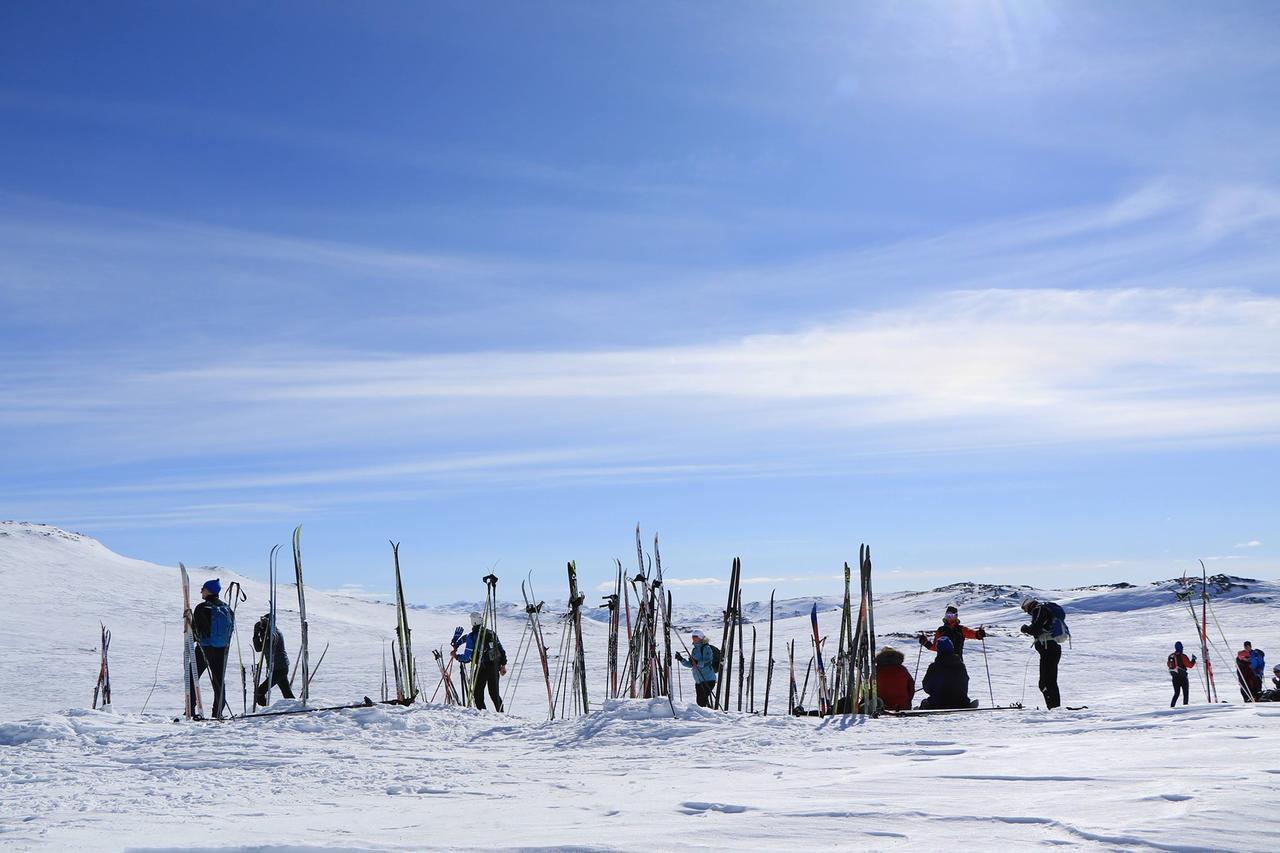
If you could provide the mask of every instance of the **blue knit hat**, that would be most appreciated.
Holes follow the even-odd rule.
[[[936,643],[936,651],[940,653],[954,653],[954,647],[950,638],[944,636],[939,638]]]
[[[202,590],[207,591],[216,596],[220,594],[221,588],[220,579],[217,578],[206,581],[202,587]]]
[[[1175,643],[1175,651],[1179,653],[1183,652],[1183,645],[1180,641]]]

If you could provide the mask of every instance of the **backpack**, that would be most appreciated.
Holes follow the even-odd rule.
[[[1065,621],[1065,611],[1059,604],[1051,602],[1045,602],[1043,606],[1047,608],[1053,617],[1048,634],[1048,638],[1060,644],[1064,643],[1070,643],[1071,637],[1071,632]]]
[[[722,662],[722,652],[718,647],[710,646],[711,650],[711,664],[713,672],[718,676],[721,670]]]
[[[208,636],[201,640],[200,645],[218,648],[227,648],[230,644],[234,626],[234,617],[228,605],[222,602],[209,605],[210,615],[210,626]]]

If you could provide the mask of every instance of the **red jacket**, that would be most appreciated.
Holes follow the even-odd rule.
[[[1184,653],[1174,652],[1169,655],[1167,661],[1167,667],[1171,673],[1185,672],[1186,669],[1194,668],[1195,662],[1188,658]]]
[[[910,710],[915,692],[915,684],[910,672],[902,664],[878,666],[876,674],[877,693],[887,710]]]

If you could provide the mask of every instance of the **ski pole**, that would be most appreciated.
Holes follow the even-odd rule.
[[[1029,666],[1032,654],[1036,651],[1034,644],[1029,652],[1024,670],[1024,678],[1022,690],[1022,696],[1019,704],[1021,705],[1025,703],[1025,695],[1027,680],[1027,675],[1029,671]]]
[[[985,628],[980,626],[984,635],[981,640],[982,644],[984,660],[989,689],[989,696],[992,706],[995,705],[991,678],[990,673],[986,646],[985,643]]]

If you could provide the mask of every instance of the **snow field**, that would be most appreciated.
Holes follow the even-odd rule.
[[[877,597],[877,627],[916,665],[913,632],[937,626],[944,605],[958,600],[965,624],[992,626],[986,645],[996,703],[1025,700],[1030,709],[903,719],[761,717],[696,709],[687,672],[674,711],[666,699],[603,701],[605,633],[602,623],[585,621],[593,714],[548,723],[540,666],[532,655],[505,716],[436,705],[388,706],[224,723],[173,722],[182,709],[178,570],[119,557],[95,541],[39,525],[0,524],[0,585],[10,600],[0,633],[0,848],[38,850],[205,849],[812,849],[822,847],[903,850],[942,843],[973,849],[1028,849],[1047,845],[1109,850],[1272,850],[1280,833],[1280,705],[1242,705],[1218,661],[1220,695],[1233,704],[1208,706],[1194,676],[1191,707],[1171,709],[1163,660],[1175,638],[1195,647],[1191,618],[1166,590],[1151,586],[1062,592],[1075,640],[1061,663],[1063,700],[1088,711],[1037,711],[1036,670],[1011,590],[949,590]],[[313,706],[379,698],[382,651],[396,624],[391,606],[308,591],[313,666],[325,642],[332,644],[313,686]],[[1273,582],[1219,598],[1215,608],[1228,639],[1280,651]],[[799,600],[779,608],[771,711],[786,710],[786,640],[796,638],[798,680],[809,660],[808,623]],[[430,650],[466,620],[463,612],[419,608],[409,612],[421,678],[428,695],[436,684]],[[97,664],[98,618],[112,629],[113,714],[88,710]],[[981,643],[966,644],[972,696],[989,705]],[[720,632],[706,611],[677,603],[677,620],[704,628],[718,645]],[[265,585],[245,577],[248,624],[264,610]],[[499,631],[512,654],[524,620],[504,615]],[[281,624],[291,653],[296,652],[296,613],[284,612]],[[823,598],[822,628],[835,636],[839,616]],[[192,568],[193,583],[218,574],[226,587],[235,574]],[[543,625],[554,654],[560,621],[550,616]],[[758,684],[763,686],[766,625],[760,626]],[[563,581],[550,571],[537,581],[544,596]],[[280,588],[282,610],[297,599],[292,587]],[[232,677],[232,707],[239,704],[238,674]]]

